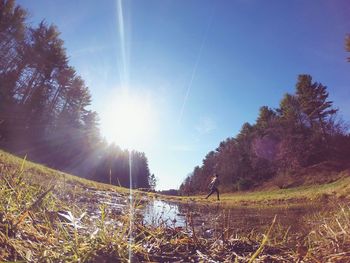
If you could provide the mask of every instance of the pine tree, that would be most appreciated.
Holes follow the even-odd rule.
[[[297,84],[296,85],[296,92],[298,101],[300,105],[302,111],[306,116],[309,122],[310,126],[314,129],[321,129],[323,135],[326,140],[327,133],[325,127],[329,118],[338,111],[332,107],[333,102],[328,100],[329,95],[327,91],[327,87],[321,84],[322,83],[312,82],[312,77],[309,75],[299,75]]]
[[[270,127],[272,126],[272,122],[276,119],[276,112],[268,107],[266,106],[262,106],[259,110],[259,114],[257,119],[256,122],[256,127],[260,132],[266,130]]]

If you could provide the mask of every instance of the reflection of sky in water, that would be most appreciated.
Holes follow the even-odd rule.
[[[168,226],[184,226],[185,224],[185,216],[181,214],[180,213],[178,205],[158,200],[156,200],[149,202],[146,206],[143,214],[144,218],[144,222],[147,224],[158,225],[163,223],[167,225]]]
[[[182,204],[170,203],[158,200],[153,200],[147,204],[143,211],[144,219],[144,223],[154,225],[166,224],[168,226],[175,227],[179,226],[186,227],[186,214],[192,214],[193,222],[195,227],[219,229],[219,228],[226,227],[233,229],[238,233],[250,233],[252,230],[262,232],[266,231],[266,228],[270,226],[274,216],[277,215],[277,222],[278,228],[286,229],[290,226],[290,231],[294,233],[308,233],[310,225],[310,216],[316,212],[320,212],[320,207],[310,205],[291,207],[252,208],[244,207],[225,208],[219,205],[215,206],[188,204]]]

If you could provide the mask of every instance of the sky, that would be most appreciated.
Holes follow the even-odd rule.
[[[17,0],[30,14],[29,20],[34,26],[43,20],[58,27],[72,65],[85,81],[92,94],[91,109],[99,113],[101,134],[110,142],[114,142],[125,149],[135,149],[146,153],[151,171],[158,179],[158,189],[177,188],[196,165],[200,165],[208,152],[216,149],[221,141],[237,135],[244,122],[255,123],[260,106],[265,105],[275,109],[284,94],[294,92],[298,74],[310,74],[314,80],[327,86],[331,99],[340,110],[340,116],[346,121],[350,121],[350,64],[345,60],[350,54],[345,51],[344,38],[350,31],[350,2],[346,0],[293,0],[289,1],[271,0],[209,0],[133,0],[129,1],[109,0],[62,0],[58,1],[36,0]]]

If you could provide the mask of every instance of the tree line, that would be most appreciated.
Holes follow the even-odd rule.
[[[313,81],[310,75],[303,74],[298,76],[294,94],[287,93],[281,100],[278,108],[273,109],[263,105],[260,109],[255,124],[245,123],[236,137],[228,138],[220,143],[216,150],[209,152],[205,157],[201,166],[196,166],[180,186],[179,192],[184,195],[198,193],[206,191],[211,176],[215,173],[219,174],[222,190],[227,191],[246,190],[260,185],[264,182],[277,177],[283,181],[286,176],[296,174],[300,169],[327,162],[341,164],[348,163],[350,159],[350,136],[347,127],[337,114],[338,110],[333,106],[333,102],[329,100],[329,94],[326,87],[321,83]],[[346,48],[350,53],[350,37],[346,38]]]
[[[133,188],[154,188],[156,181],[154,175],[150,174],[147,159],[144,153],[124,150],[113,144],[108,144],[101,137],[98,126],[98,116],[96,112],[88,109],[92,99],[89,89],[73,67],[69,65],[69,60],[64,47],[64,43],[56,26],[50,25],[43,21],[35,27],[30,26],[27,20],[27,12],[13,0],[0,0],[0,147],[18,155],[27,155],[29,159],[68,172],[97,181],[129,187],[131,180]],[[129,158],[131,161],[132,181],[129,176],[130,166]]]

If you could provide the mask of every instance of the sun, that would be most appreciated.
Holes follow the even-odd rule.
[[[113,142],[124,149],[132,149],[141,150],[152,140],[155,135],[156,125],[156,112],[154,109],[154,104],[151,97],[140,93],[132,94],[129,92],[124,92],[120,94],[117,93],[110,97],[105,105],[105,109],[101,115],[101,130],[102,134],[109,142]]]

